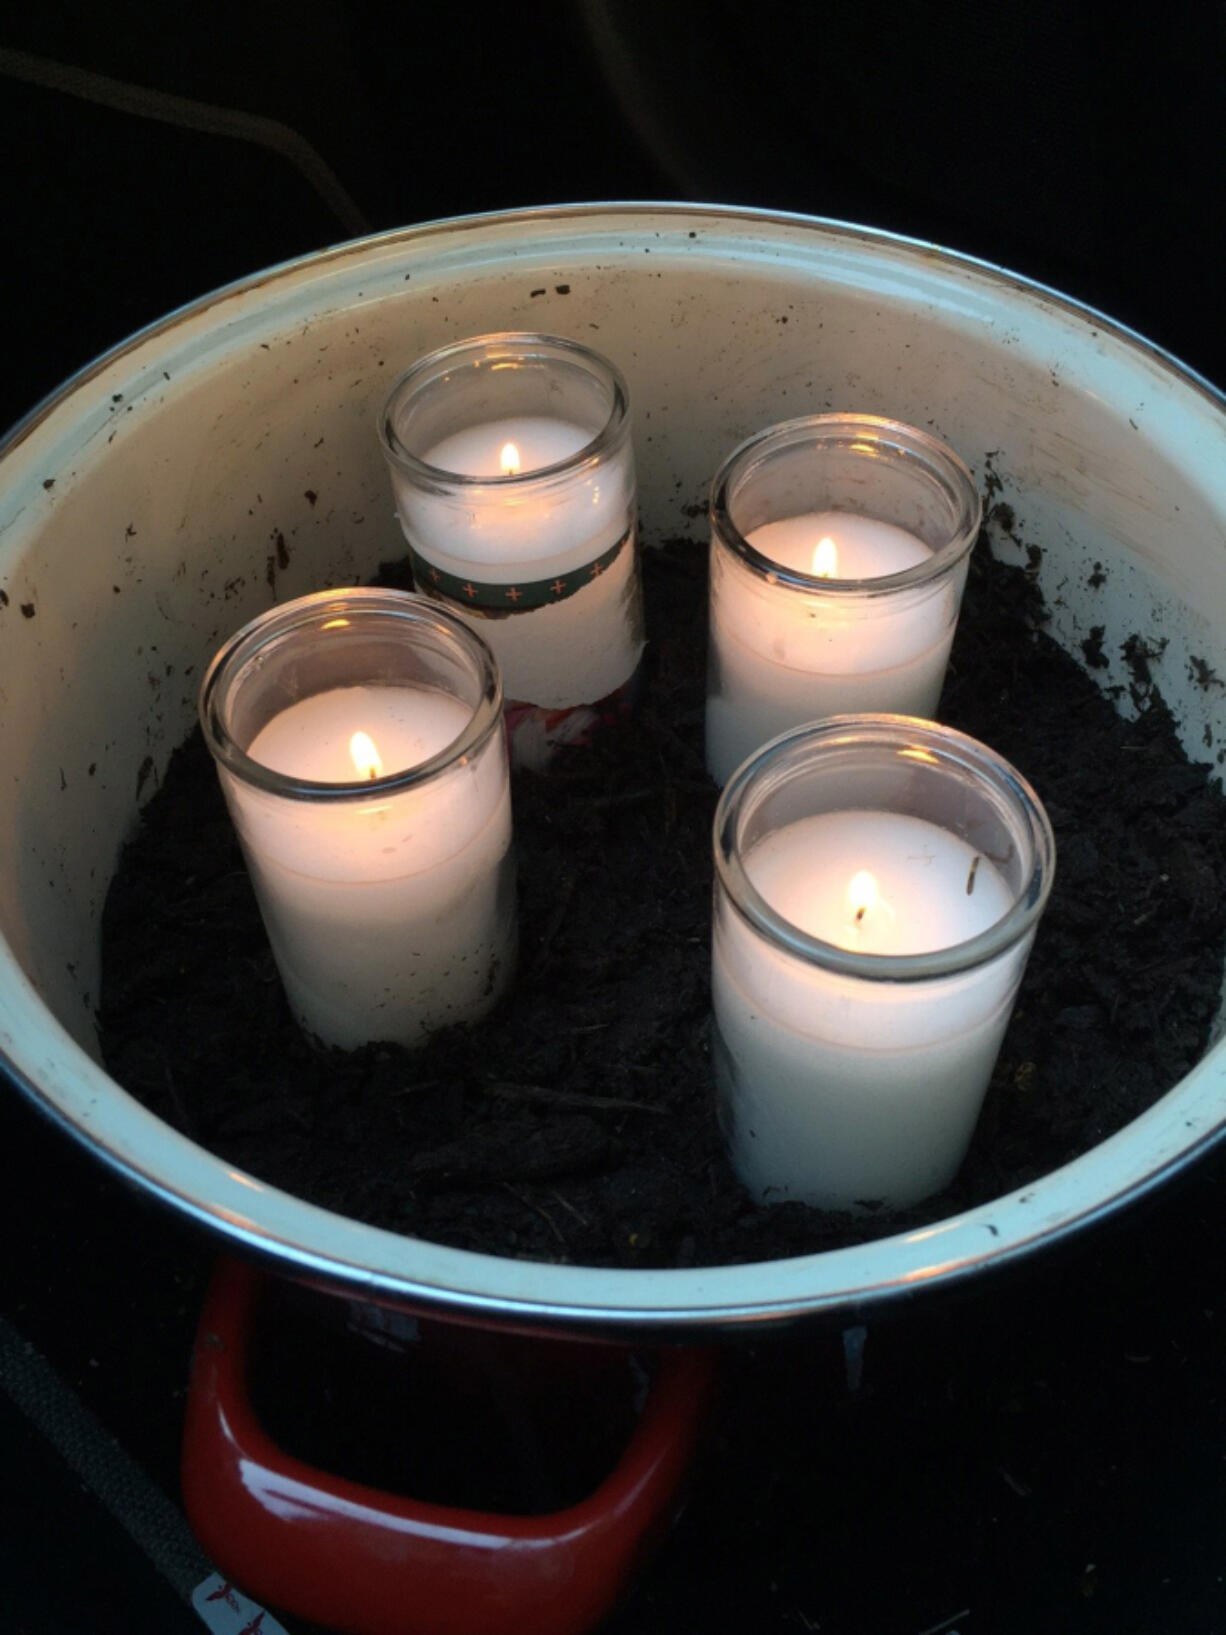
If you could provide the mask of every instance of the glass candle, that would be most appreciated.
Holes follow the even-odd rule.
[[[914,718],[845,715],[796,729],[776,739],[738,769],[720,797],[714,832],[716,875],[713,939],[714,1056],[721,1117],[735,1169],[760,1202],[796,1200],[833,1209],[910,1205],[951,1181],[969,1144],[1053,876],[1054,842],[1048,818],[1030,786],[998,755],[962,734]]]
[[[972,476],[956,454],[927,432],[868,415],[828,414],[797,419],[769,429],[741,444],[716,475],[711,498],[710,644],[706,736],[708,770],[721,785],[741,761],[768,740],[793,726],[839,713],[886,712],[931,717],[936,711],[961,602],[969,555],[981,523],[981,504]]]
[[[600,717],[623,703],[645,645],[635,526],[635,481],[626,384],[612,364],[579,343],[544,335],[511,333],[469,339],[420,359],[395,385],[381,415],[380,432],[417,589],[469,622],[490,645],[502,673],[516,761],[541,764],[556,744],[582,739]]]
[[[393,590],[352,589],[317,593],[272,609],[236,633],[214,658],[202,686],[201,721],[243,849],[286,993],[302,1027],[325,1043],[350,1049],[374,1040],[413,1045],[441,1026],[478,1017],[496,1003],[514,967],[516,922],[509,779],[497,668],[487,648],[459,619],[419,597]]]

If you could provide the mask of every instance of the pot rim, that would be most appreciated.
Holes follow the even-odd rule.
[[[722,1334],[763,1329],[822,1314],[840,1317],[913,1295],[921,1287],[958,1285],[1046,1246],[1142,1197],[1214,1146],[1226,1129],[1226,1040],[1213,1046],[1181,1082],[1125,1129],[1038,1181],[924,1228],[817,1255],[718,1267],[622,1270],[521,1261],[436,1245],[338,1216],[236,1170],[156,1118],[110,1078],[46,1008],[6,941],[0,940],[0,1068],[35,1105],[126,1179],[240,1247],[307,1281],[353,1292],[372,1300],[448,1313],[461,1320],[622,1333]],[[1217,416],[1226,415],[1226,395],[1162,348],[1083,303],[988,262],[893,233],[797,213],[719,205],[651,201],[569,204],[446,218],[338,244],[240,279],[169,313],[86,365],[29,412],[0,444],[0,459],[12,460],[40,427],[106,369],[205,318],[310,278],[312,289],[338,277],[343,266],[401,248],[425,249],[458,237],[574,225],[578,231],[615,228],[628,240],[701,227],[865,253],[903,264],[914,282],[945,290],[969,283],[1015,310],[1039,308],[1097,330],[1096,341],[1160,369],[1169,384],[1204,401]],[[20,1028],[32,1014],[39,1019],[37,1048],[23,1048]],[[1167,1107],[1177,1089],[1182,1096],[1177,1119]],[[37,475],[26,474],[36,496]]]

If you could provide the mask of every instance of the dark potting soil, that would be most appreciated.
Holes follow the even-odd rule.
[[[1056,882],[969,1155],[950,1189],[906,1212],[850,1216],[750,1201],[730,1171],[716,1126],[708,1045],[711,822],[717,794],[703,769],[706,550],[680,541],[644,553],[649,660],[635,717],[545,775],[517,774],[514,790],[521,920],[519,981],[498,1012],[474,1028],[449,1030],[413,1053],[385,1045],[346,1054],[312,1047],[289,1014],[211,762],[197,732],[176,754],[122,859],[103,924],[102,1046],[112,1074],[164,1118],[229,1161],[316,1203],[401,1232],[485,1252],[597,1265],[677,1266],[766,1259],[830,1248],[935,1220],[1025,1184],[1102,1141],[1163,1094],[1203,1053],[1221,990],[1226,919],[1226,802],[1206,767],[1190,763],[1148,674],[1144,643],[1129,644],[1136,718],[1126,721],[1075,660],[1042,631],[1047,617],[1034,573],[994,560],[986,536],[975,551],[940,717],[995,747],[1032,781],[1051,814],[1059,849]],[[1087,663],[1100,659],[1101,635],[1086,644]]]

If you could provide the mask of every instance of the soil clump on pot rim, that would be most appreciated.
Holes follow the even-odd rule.
[[[604,1266],[671,1267],[771,1259],[838,1247],[937,1220],[1026,1184],[1106,1139],[1167,1091],[1203,1054],[1220,999],[1226,938],[1226,801],[1207,767],[1189,762],[1138,648],[1130,721],[1043,629],[1047,615],[1034,573],[994,559],[986,536],[976,548],[939,718],[996,748],[1033,783],[1053,819],[1058,849],[1056,880],[969,1155],[950,1188],[908,1211],[847,1216],[792,1204],[756,1206],[731,1173],[716,1123],[708,1045],[711,824],[717,793],[703,767],[707,552],[688,540],[643,552],[649,645],[641,701],[634,717],[544,775],[515,774],[514,799],[522,946],[517,984],[497,1012],[477,1026],[447,1030],[413,1053],[382,1045],[347,1054],[313,1047],[290,1015],[211,761],[198,731],[178,751],[123,856],[104,911],[101,1040],[108,1071],[155,1112],[225,1159],[301,1198],[391,1230],[494,1254]]]

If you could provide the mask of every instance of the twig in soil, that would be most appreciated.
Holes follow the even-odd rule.
[[[591,1222],[579,1209],[554,1189],[550,1189],[550,1196],[557,1202],[559,1206],[565,1209],[585,1228],[590,1228]]]
[[[663,720],[657,718],[649,722],[643,721],[644,730],[650,733],[657,743],[670,748],[674,755],[680,755],[684,760],[688,760],[694,755],[691,747],[670,724]]]
[[[942,1635],[942,1632],[949,1631],[951,1626],[964,1619],[969,1617],[971,1609],[967,1608],[947,1617],[919,1632],[918,1635]],[[951,1635],[956,1633],[951,1631]]]
[[[1171,959],[1165,956],[1140,967],[1133,967],[1128,973],[1130,982],[1136,983],[1140,979],[1161,968],[1169,971],[1172,975],[1181,974],[1199,964],[1204,957],[1199,951],[1183,959]],[[1119,1003],[1118,995],[1115,1003]]]
[[[546,1105],[587,1109],[597,1108],[651,1113],[658,1116],[667,1116],[668,1108],[629,1099],[579,1092],[562,1091],[541,1086],[496,1081],[487,1086],[489,1093],[506,1099],[523,1100]]]
[[[667,1116],[669,1111],[664,1107],[627,1098],[604,1096],[593,1093],[563,1091],[540,1086],[500,1081],[489,1085],[490,1093],[510,1099],[521,1099],[549,1105],[587,1109],[596,1108],[650,1113],[659,1116]]]
[[[577,885],[577,876],[573,873],[564,878],[553,911],[541,937],[532,972],[533,976],[539,975],[547,964],[552,945],[564,921]]]
[[[308,1134],[313,1133],[313,1122],[304,1109],[294,1096],[283,1089],[279,1097],[284,1114],[298,1129]]]
[[[646,800],[667,792],[668,785],[653,785],[634,790],[590,797],[584,800],[582,804],[592,809],[606,809],[635,803]]]
[[[502,1182],[498,1184],[520,1204],[538,1215],[546,1222],[565,1251],[569,1254],[569,1246],[566,1239],[554,1220],[545,1209],[526,1197],[508,1182]]]
[[[402,1097],[437,1088],[442,1081],[438,1079],[419,1080],[406,1084],[390,1092],[392,1099],[397,1099]]]

